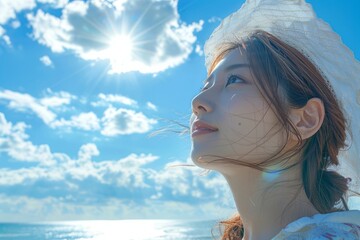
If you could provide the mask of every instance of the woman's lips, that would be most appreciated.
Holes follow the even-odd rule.
[[[215,132],[214,130],[206,129],[198,129],[192,132],[192,137],[193,137],[204,134]]]
[[[210,125],[202,121],[198,121],[200,120],[193,122],[192,134],[192,138],[193,137],[200,135],[206,134],[218,131],[218,129],[217,128]]]

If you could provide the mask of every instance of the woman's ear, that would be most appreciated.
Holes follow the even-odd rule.
[[[308,100],[307,104],[303,107],[299,109],[290,109],[290,119],[300,134],[303,140],[309,138],[315,134],[320,128],[324,120],[325,112],[324,106],[322,100],[318,98],[312,98]],[[294,134],[290,134],[293,140],[298,140]]]

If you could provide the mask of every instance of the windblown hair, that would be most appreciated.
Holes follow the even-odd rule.
[[[257,31],[245,40],[226,44],[224,49],[213,62],[209,70],[209,75],[220,60],[233,49],[238,49],[245,53],[249,62],[251,71],[254,77],[256,86],[277,116],[280,122],[284,127],[288,135],[292,132],[299,139],[298,144],[287,152],[293,154],[301,153],[301,161],[290,166],[291,167],[297,164],[302,164],[302,181],[307,197],[316,209],[321,213],[349,210],[344,198],[348,190],[348,179],[334,171],[327,170],[330,165],[339,165],[338,154],[340,149],[347,147],[345,141],[346,137],[347,121],[332,88],[323,77],[316,67],[301,52],[268,33],[263,31]],[[315,97],[321,99],[324,105],[325,113],[324,119],[321,127],[314,135],[307,139],[302,139],[300,134],[291,121],[288,113],[290,108],[303,108],[310,99]],[[238,213],[231,219],[220,222],[223,229],[222,240],[242,239],[244,231],[241,219]],[[280,156],[273,156],[264,162],[250,166],[265,171],[267,166],[274,162]],[[238,161],[233,164],[249,165]]]

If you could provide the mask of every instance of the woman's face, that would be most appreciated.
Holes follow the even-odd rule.
[[[199,166],[210,169],[216,169],[223,164],[220,162],[216,163],[211,161],[226,158],[239,160],[250,163],[259,163],[267,159],[276,153],[283,147],[286,142],[286,133],[273,111],[260,93],[254,82],[245,53],[241,53],[239,49],[234,49],[225,56],[217,65],[205,82],[203,90],[193,99],[192,104],[193,114],[191,118],[191,127],[192,147],[191,156],[194,163]]]

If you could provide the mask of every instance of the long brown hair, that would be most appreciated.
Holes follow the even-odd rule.
[[[334,171],[327,170],[330,165],[339,165],[338,154],[340,149],[347,147],[345,142],[346,136],[347,122],[341,107],[331,87],[311,61],[304,56],[301,52],[268,33],[263,31],[257,31],[245,40],[241,40],[226,44],[222,51],[212,63],[209,73],[223,57],[233,49],[238,49],[245,52],[251,67],[251,71],[254,77],[256,85],[269,105],[275,113],[288,134],[293,133],[299,139],[298,144],[286,153],[293,155],[300,152],[302,157],[300,162],[290,165],[302,164],[302,180],[306,195],[315,208],[321,213],[349,210],[344,198],[348,190],[348,179]],[[290,120],[288,112],[290,108],[301,108],[305,106],[308,100],[315,97],[321,99],[325,109],[325,116],[321,127],[312,137],[303,140],[300,134]],[[222,240],[242,239],[244,231],[241,218],[238,214],[230,219],[220,222],[224,232]],[[273,156],[264,162],[250,166],[264,171],[279,156]],[[239,161],[234,164],[250,165]]]

